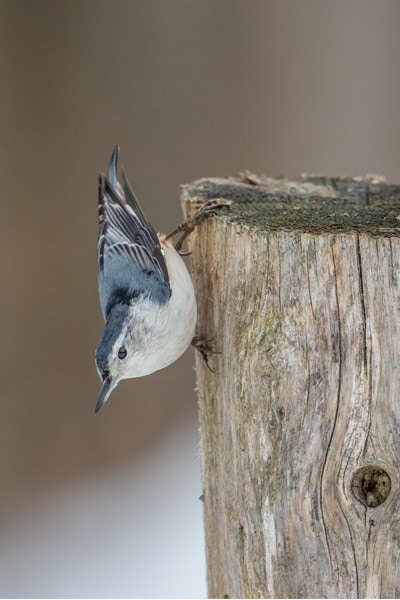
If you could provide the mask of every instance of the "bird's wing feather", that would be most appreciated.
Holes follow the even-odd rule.
[[[158,237],[154,229],[146,220],[124,174],[122,187],[116,177],[118,150],[115,149],[111,159],[108,174],[99,176],[99,226],[98,249],[98,277],[101,308],[105,319],[112,305],[118,302],[129,301],[142,293],[146,293],[160,303],[166,302],[171,293],[167,268]]]

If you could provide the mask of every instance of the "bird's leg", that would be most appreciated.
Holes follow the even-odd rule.
[[[216,354],[221,354],[221,352],[212,350],[210,344],[212,340],[206,340],[199,337],[195,336],[191,342],[191,344],[195,349],[199,351],[206,365],[211,372],[214,373],[216,372],[210,367],[209,362],[209,356]]]
[[[195,214],[188,218],[179,225],[164,238],[167,240],[179,233],[183,232],[174,245],[174,249],[179,252],[184,241],[193,230],[204,220],[211,215],[216,214],[219,209],[230,205],[230,202],[220,202],[217,200],[210,200],[200,207]]]

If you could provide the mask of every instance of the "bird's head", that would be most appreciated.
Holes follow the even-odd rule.
[[[135,355],[130,324],[129,311],[129,305],[119,304],[112,308],[108,316],[104,332],[99,341],[96,351],[96,366],[103,383],[98,399],[95,412],[98,412],[106,402],[114,389],[122,379],[133,376],[130,373],[134,372]]]
[[[125,303],[118,303],[111,307],[107,315],[105,329],[99,341],[96,351],[96,366],[103,383],[98,399],[95,412],[99,411],[106,402],[114,389],[122,379],[143,377],[171,363],[169,346],[164,339],[164,333],[165,319],[162,312],[163,306],[144,295],[139,298],[135,298]]]

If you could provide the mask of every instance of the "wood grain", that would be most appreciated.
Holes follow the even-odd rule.
[[[306,178],[293,182],[265,179],[256,181],[201,180],[183,188],[182,201],[188,214],[210,197],[234,201],[230,208],[203,223],[191,237],[191,261],[199,308],[198,335],[209,340],[218,352],[209,359],[215,374],[208,369],[199,354],[196,359],[203,469],[205,526],[209,595],[213,598],[400,598],[400,513],[399,509],[400,425],[400,241],[399,237],[400,189],[378,180]],[[382,473],[380,488],[368,469],[353,479],[360,467],[370,467]]]

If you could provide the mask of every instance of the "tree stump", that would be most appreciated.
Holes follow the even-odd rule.
[[[194,233],[190,243],[192,270],[199,306],[198,336],[210,341],[215,353],[208,358],[213,373],[198,354],[196,360],[202,451],[205,526],[209,597],[219,598],[400,598],[400,405],[400,186],[388,185],[378,177],[348,179],[305,176],[295,181],[258,177],[248,173],[238,179],[203,179],[183,187],[182,200],[186,212],[192,214],[200,204],[210,199],[231,201],[231,206],[204,222]]]

